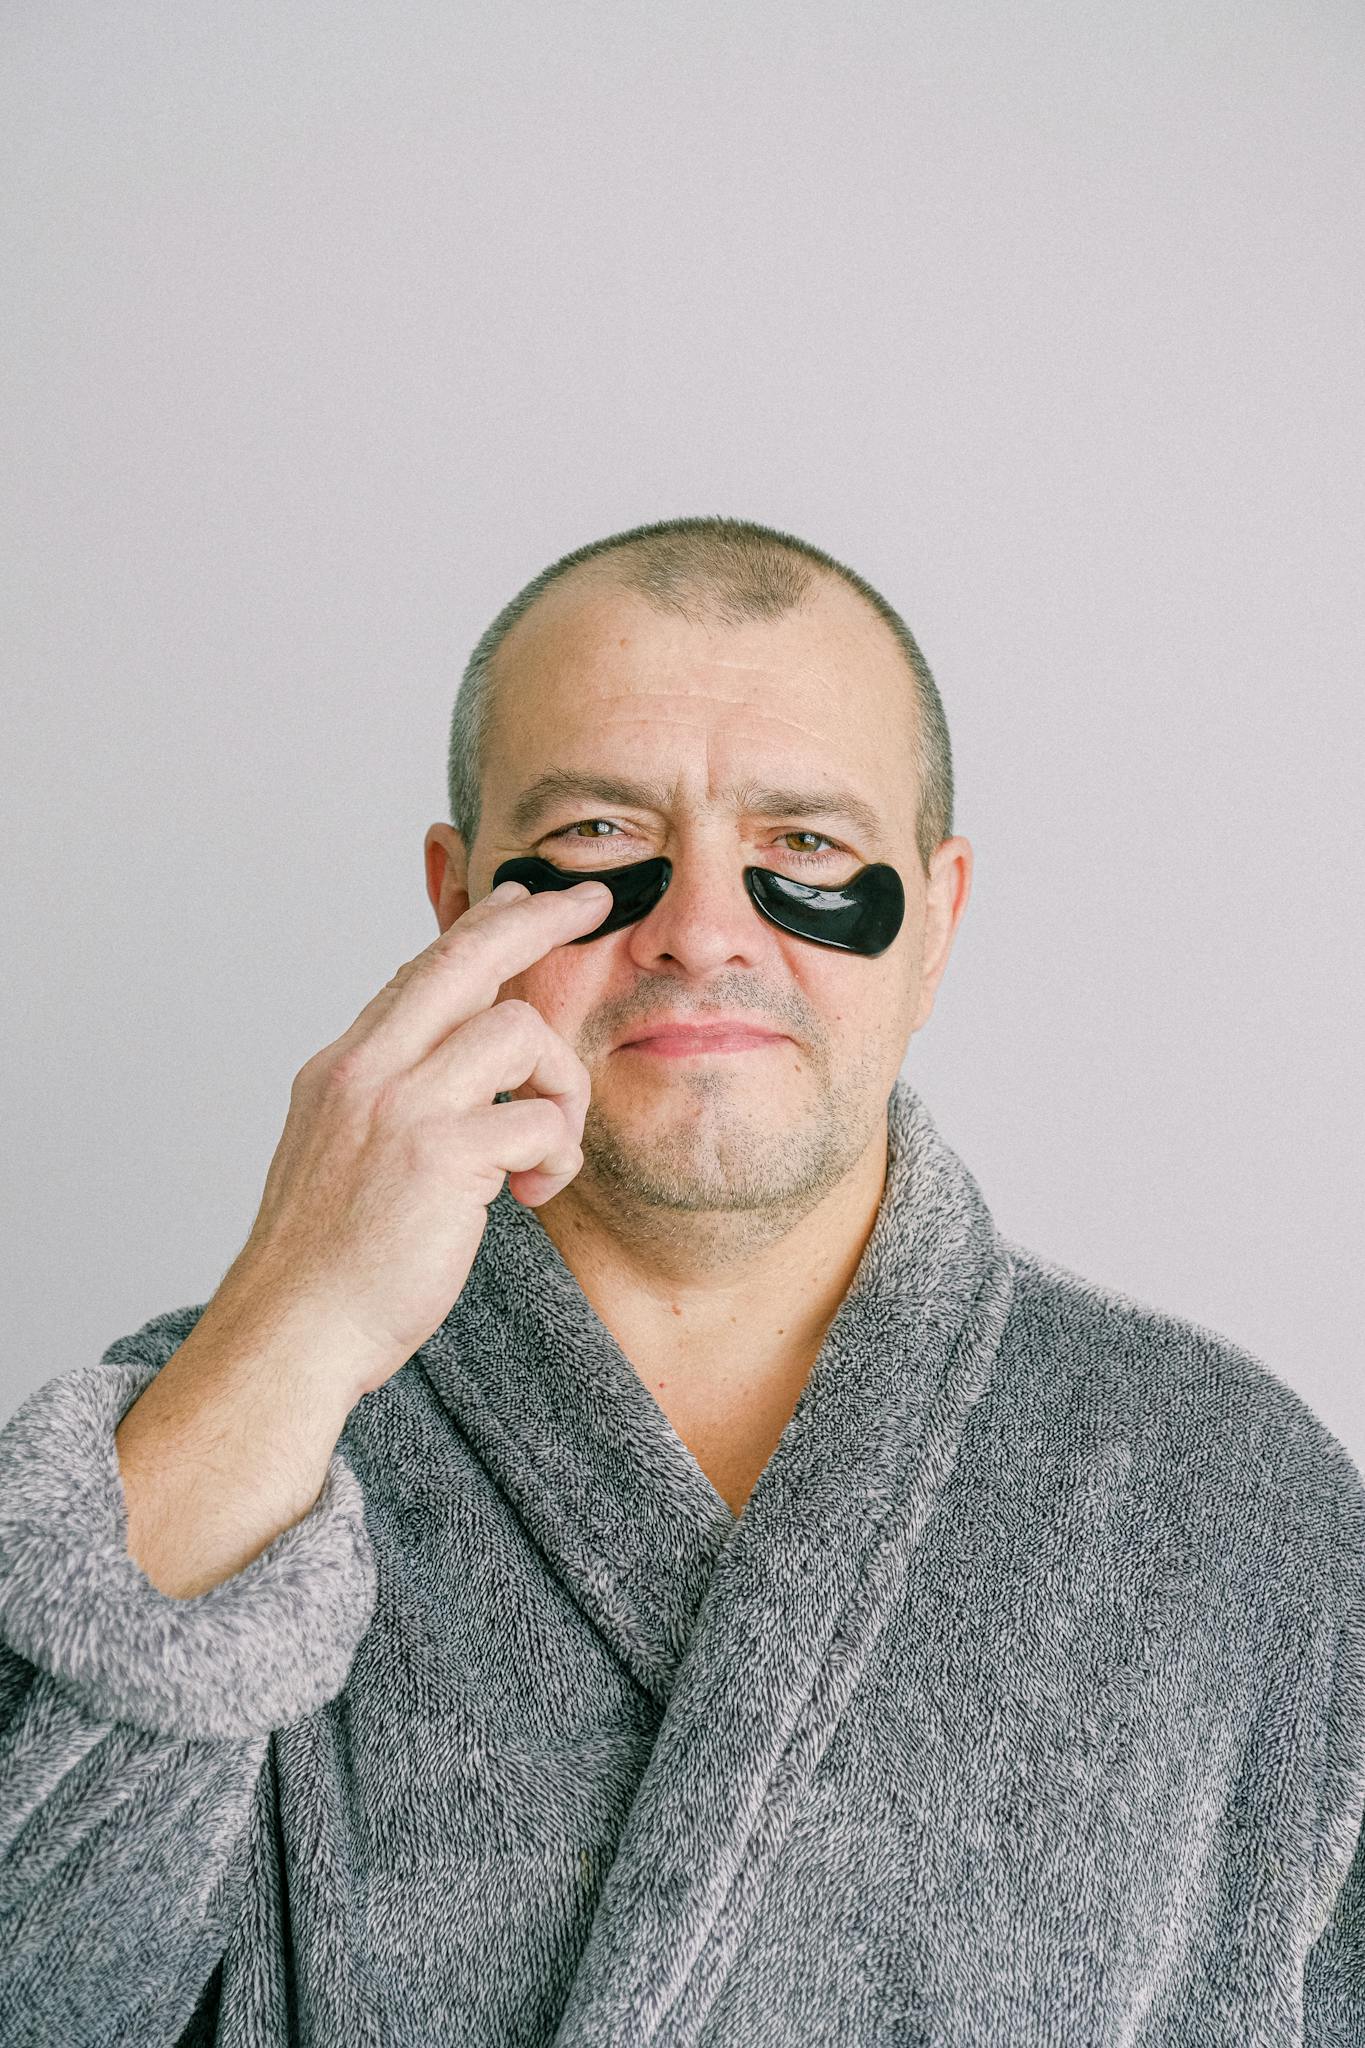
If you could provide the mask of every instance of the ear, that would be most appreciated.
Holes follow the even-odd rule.
[[[932,855],[926,889],[925,936],[919,1005],[912,1031],[920,1030],[931,1014],[936,991],[944,973],[955,936],[969,898],[974,868],[974,852],[969,840],[959,835],[943,840]]]
[[[424,846],[427,894],[436,913],[439,929],[442,933],[469,908],[467,852],[461,835],[450,824],[436,823],[429,827]]]

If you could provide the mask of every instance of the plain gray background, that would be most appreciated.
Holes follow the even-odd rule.
[[[452,693],[475,637],[520,584],[566,549],[644,520],[718,511],[791,529],[858,568],[906,615],[943,691],[976,883],[935,1010],[905,1066],[1008,1234],[1090,1278],[1218,1329],[1258,1354],[1364,1463],[1361,1004],[1363,156],[1365,10],[1350,4],[727,4],[44,5],[4,9],[6,584],[4,1409],[164,1308],[208,1299],[250,1230],[296,1072],[437,929],[423,886],[422,835],[445,811],[444,754]]]

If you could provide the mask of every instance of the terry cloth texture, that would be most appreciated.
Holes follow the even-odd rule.
[[[169,1311],[33,1395],[0,1434],[0,2033],[4,2047],[438,2048],[790,2048],[1345,2048],[1365,2041],[1365,1486],[1343,1447],[1271,1370],[1215,1332],[1102,1289],[1000,1238],[976,1184],[903,1078],[889,1101],[889,1175],[873,1233],[797,1407],[741,1518],[726,1508],[588,1302],[534,1214],[502,1190],[462,1296],[431,1340],[353,1410],[315,1508],[228,1582],[187,1602],[160,1595],[129,1558],[113,1429],[203,1310]]]

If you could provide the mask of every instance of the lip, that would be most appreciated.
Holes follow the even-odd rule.
[[[705,1053],[739,1052],[781,1042],[785,1034],[750,1025],[739,1020],[727,1020],[703,1026],[673,1024],[661,1025],[621,1044],[617,1049],[671,1056]]]

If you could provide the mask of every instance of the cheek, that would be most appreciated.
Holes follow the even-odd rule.
[[[883,1008],[888,994],[887,977],[878,971],[877,963],[832,949],[803,946],[801,960],[793,960],[794,971],[799,969],[798,985],[806,1002],[832,1031],[847,1037],[873,1028]]]
[[[561,1035],[573,1042],[579,1026],[595,1001],[601,972],[590,968],[584,957],[588,949],[582,948],[577,956],[566,960],[561,949],[553,956],[538,962],[502,984],[496,1000],[518,999],[529,1004]]]
[[[884,961],[847,955],[840,959],[834,968],[817,979],[807,974],[805,985],[809,1001],[822,1017],[830,1034],[845,1043],[865,1043],[896,1039],[903,1031],[914,993],[907,983],[908,962],[900,962],[896,971],[889,971]]]

